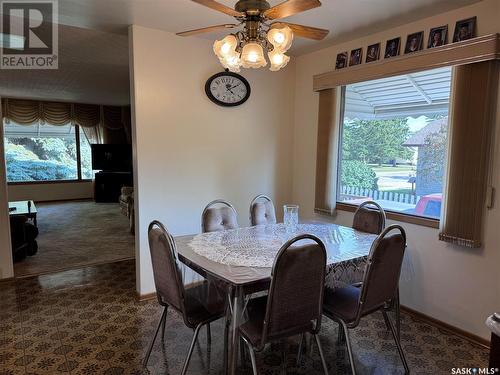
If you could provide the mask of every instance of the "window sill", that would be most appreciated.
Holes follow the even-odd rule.
[[[407,214],[403,214],[390,211],[385,211],[388,219],[407,223],[438,229],[439,227],[439,220],[411,215]],[[343,203],[337,202],[336,208],[341,211],[355,212],[357,208],[357,205]]]
[[[56,184],[77,183],[85,183],[92,182],[92,179],[82,179],[80,180],[76,179],[74,180],[61,180],[41,181],[28,181],[8,182],[7,184],[8,186],[25,185],[33,185],[52,184]]]

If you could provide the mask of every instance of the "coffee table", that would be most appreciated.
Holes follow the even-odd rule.
[[[33,220],[33,224],[37,227],[37,210],[35,205],[32,200],[28,200],[24,201],[17,201],[9,202],[9,216],[25,216],[28,218]],[[14,208],[14,210],[11,209]]]

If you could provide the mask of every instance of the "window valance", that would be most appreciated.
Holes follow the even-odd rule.
[[[127,118],[129,112],[127,107],[72,103],[40,101],[33,100],[2,98],[2,113],[5,120],[14,122],[21,125],[30,125],[39,122],[57,126],[72,123],[76,124],[82,127],[94,127],[101,126],[110,130],[121,130],[130,122]]]

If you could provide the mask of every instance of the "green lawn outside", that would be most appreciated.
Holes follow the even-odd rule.
[[[413,194],[413,193],[412,189],[386,189],[382,188],[378,190],[386,192],[391,192],[401,194]]]
[[[375,164],[369,164],[369,165],[375,173],[384,172],[411,172],[416,170],[416,166],[406,165],[399,165],[395,167],[391,165],[384,165],[380,166]]]

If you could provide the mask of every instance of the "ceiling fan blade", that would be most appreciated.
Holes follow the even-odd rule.
[[[287,0],[271,8],[264,12],[264,16],[270,19],[276,19],[283,18],[302,12],[321,6],[321,2],[318,0]]]
[[[216,1],[212,0],[190,0],[201,5],[203,5],[212,9],[226,14],[235,17],[240,17],[244,16],[244,14],[222,4]]]
[[[189,36],[203,33],[216,31],[224,29],[229,29],[239,26],[236,24],[224,24],[220,25],[216,25],[208,27],[191,30],[186,31],[182,32],[176,33],[176,35],[181,36]]]
[[[276,22],[271,25],[286,25],[291,28],[295,36],[316,40],[321,40],[325,38],[328,34],[329,30],[313,27],[296,24],[289,23],[285,22]]]

